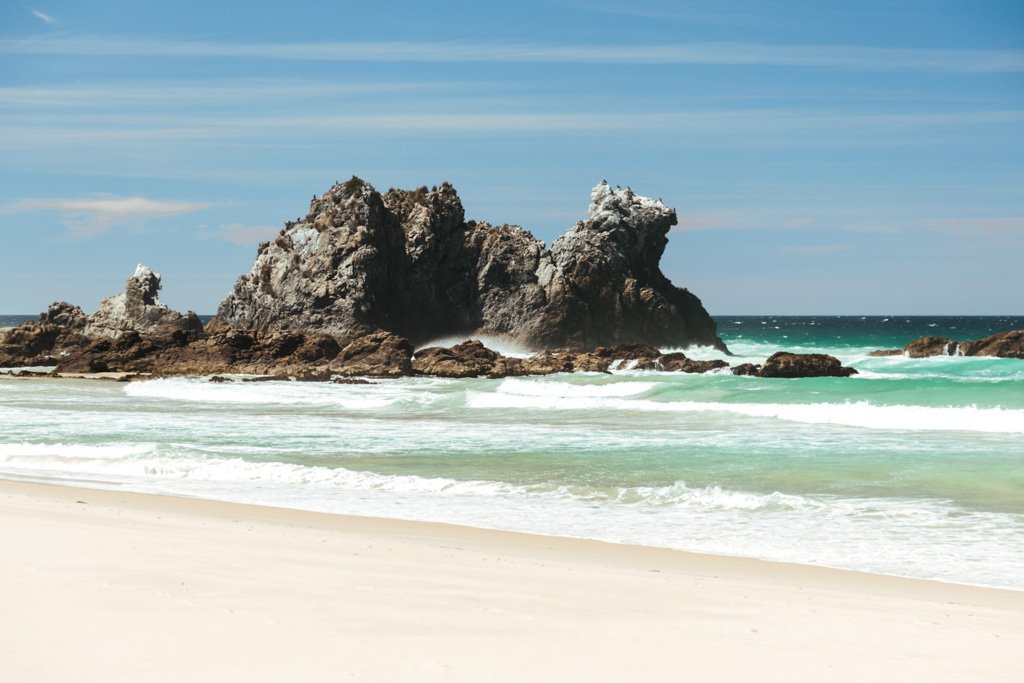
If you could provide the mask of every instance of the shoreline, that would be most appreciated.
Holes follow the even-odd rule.
[[[1024,592],[752,559],[423,522],[347,516],[208,500],[0,480],[0,503],[8,523],[0,527],[7,618],[0,630],[0,671],[15,679],[151,680],[212,679],[225,676],[269,680],[307,675],[378,680],[414,677],[423,680],[613,679],[625,676],[677,681],[680,671],[714,678],[763,676],[768,666],[774,678],[902,678],[1014,680],[1024,672]],[[117,643],[117,657],[102,657],[112,643]]]
[[[278,505],[196,496],[186,496],[168,492],[141,491],[124,488],[119,484],[105,484],[96,481],[52,480],[37,478],[10,478],[6,475],[0,475],[0,496],[4,493],[6,484],[22,485],[134,497],[163,499],[214,505],[236,506],[252,508],[263,516],[273,517],[274,513],[323,516],[344,525],[358,526],[362,523],[437,526],[462,531],[466,530],[483,533],[504,534],[558,542],[590,544],[626,549],[625,552],[663,552],[685,556],[692,561],[716,560],[761,563],[788,568],[806,568],[813,571],[835,572],[947,586],[1014,593],[1024,597],[1024,588],[946,580],[935,578],[887,573],[847,567],[773,559],[749,555],[707,552],[631,542],[607,540],[595,537],[560,535],[524,530],[410,518],[352,514]],[[71,377],[67,379],[91,379],[80,377]]]

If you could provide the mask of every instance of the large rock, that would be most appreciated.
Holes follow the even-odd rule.
[[[838,359],[826,354],[798,354],[787,352],[777,352],[768,358],[757,372],[758,377],[784,378],[823,377],[821,376],[846,377],[858,373],[854,368],[844,367]]]
[[[1024,359],[1024,329],[1009,331],[995,334],[983,339],[964,342],[960,343],[958,353],[967,356],[988,356],[1008,358]]]
[[[235,327],[263,332],[273,329],[317,331],[347,338],[362,328],[391,331],[419,344],[445,335],[500,334],[534,348],[570,347],[577,349],[632,342],[663,346],[712,345],[724,350],[713,321],[694,294],[673,286],[658,268],[669,230],[677,221],[675,211],[656,201],[602,183],[594,189],[588,216],[548,248],[522,227],[465,221],[463,206],[451,184],[411,191],[391,190],[382,195],[367,183],[355,177],[314,199],[304,220],[287,223],[276,240],[261,245],[251,272],[241,277],[219,309],[217,318]]]
[[[98,310],[87,318],[83,331],[86,337],[97,339],[105,338],[112,339],[128,331],[138,332],[142,338],[166,339],[177,338],[179,342],[197,337],[203,331],[203,325],[192,311],[183,315],[170,309],[157,298],[161,286],[161,276],[140,263],[131,277],[127,279],[125,291],[103,300]]]
[[[15,367],[33,365],[55,365],[59,358],[73,348],[87,343],[82,334],[86,321],[86,316],[80,308],[65,302],[54,302],[45,313],[40,314],[39,320],[25,323],[18,327],[0,332],[0,367]]]

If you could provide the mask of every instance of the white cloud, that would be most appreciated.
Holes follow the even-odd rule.
[[[53,211],[64,215],[63,222],[74,235],[84,237],[91,237],[109,230],[116,225],[142,223],[149,219],[194,212],[207,208],[207,204],[195,202],[157,200],[137,197],[106,197],[82,199],[25,199],[14,204],[12,208],[16,211]]]
[[[307,139],[315,135],[351,136],[366,132],[384,132],[413,135],[426,132],[459,134],[463,133],[564,132],[568,134],[601,131],[666,130],[678,135],[729,134],[728,142],[756,140],[761,144],[825,143],[850,142],[873,134],[899,144],[931,139],[945,129],[963,126],[985,127],[1024,124],[1024,110],[863,114],[801,110],[704,110],[700,111],[601,113],[484,112],[422,113],[311,114],[195,115],[184,117],[162,111],[131,113],[77,113],[10,117],[10,123],[0,126],[0,150],[126,142],[184,142],[245,141],[282,143]]]
[[[977,218],[956,218],[925,221],[924,225],[929,228],[960,237],[997,236],[1024,236],[1024,218],[1016,217],[981,217]]]
[[[600,46],[509,43],[420,42],[236,43],[196,41],[128,40],[105,38],[30,38],[0,40],[0,53],[94,56],[140,56],[248,58],[270,60],[344,61],[355,62],[437,62],[732,65],[785,66],[874,71],[1024,72],[1024,50],[933,49],[829,45],[780,45],[749,43],[688,43],[661,45]]]
[[[355,96],[414,95],[450,96],[452,92],[470,91],[476,93],[494,88],[493,84],[479,81],[456,82],[448,81],[343,82],[260,80],[242,81],[180,82],[142,82],[82,84],[63,86],[0,86],[0,107],[9,108],[45,107],[51,110],[79,107],[89,109],[118,109],[135,106],[196,105],[223,105],[236,109],[240,103],[277,103],[281,102],[338,99],[349,101]]]
[[[45,23],[49,25],[54,25],[59,23],[55,18],[39,10],[32,10],[32,14],[39,19]]]

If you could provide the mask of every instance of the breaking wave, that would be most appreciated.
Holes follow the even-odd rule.
[[[837,403],[791,404],[781,403],[739,403],[696,401],[662,401],[621,398],[629,388],[636,388],[635,394],[643,394],[654,387],[652,383],[630,383],[591,386],[505,380],[495,392],[467,391],[466,403],[469,407],[490,409],[601,410],[685,413],[726,413],[748,417],[776,419],[811,424],[829,424],[872,429],[1024,433],[1024,410],[968,406],[954,407],[935,407],[904,405],[877,405],[864,401]],[[604,395],[599,390],[611,390]]]

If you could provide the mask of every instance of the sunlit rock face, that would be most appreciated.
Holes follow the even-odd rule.
[[[83,333],[88,338],[116,338],[124,332],[133,331],[144,337],[160,338],[169,337],[176,332],[186,335],[195,335],[202,331],[203,325],[192,311],[184,314],[171,310],[159,300],[157,295],[162,287],[160,275],[144,265],[138,264],[133,274],[126,282],[125,291],[102,300],[98,310],[86,318]]]

